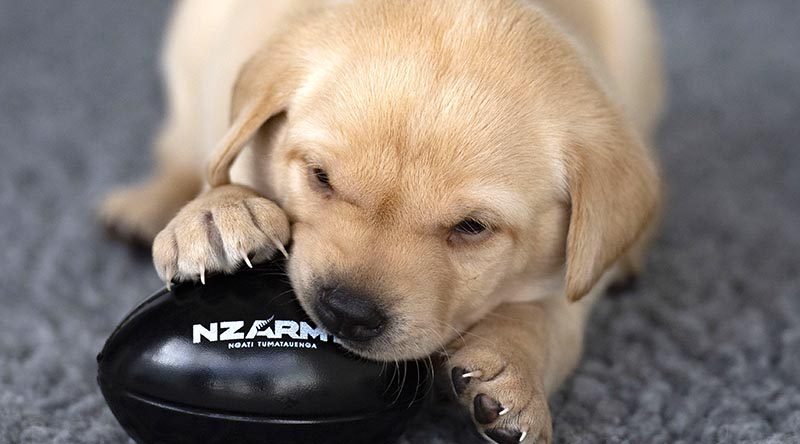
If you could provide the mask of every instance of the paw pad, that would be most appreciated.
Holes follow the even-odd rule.
[[[508,412],[498,401],[484,394],[480,394],[475,397],[473,402],[474,406],[474,416],[477,422],[484,425],[494,423],[504,412]]]

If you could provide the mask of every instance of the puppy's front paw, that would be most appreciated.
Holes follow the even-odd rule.
[[[278,251],[286,252],[284,248],[290,237],[289,223],[284,212],[274,203],[256,195],[251,191],[241,187],[230,185],[212,190],[186,205],[154,240],[153,249],[154,264],[159,275],[168,285],[173,281],[198,280],[205,282],[205,274],[216,272],[232,272],[243,262],[248,265],[268,259]]]
[[[505,353],[500,348],[469,342],[453,353],[448,361],[454,390],[461,404],[469,410],[479,432],[488,439],[499,444],[531,444],[550,443],[552,439],[552,425],[546,396],[541,383],[537,382],[535,370],[526,362],[524,357],[516,356],[513,352]]]

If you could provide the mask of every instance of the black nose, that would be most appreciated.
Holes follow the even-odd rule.
[[[382,333],[386,322],[386,318],[382,310],[374,303],[356,292],[341,288],[325,288],[320,292],[317,312],[322,324],[329,332],[342,339],[356,341],[366,341],[376,337]]]

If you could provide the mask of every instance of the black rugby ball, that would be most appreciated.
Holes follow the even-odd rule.
[[[368,361],[348,353],[305,315],[295,298],[281,264],[274,263],[228,276],[217,276],[208,280],[207,285],[182,284],[155,294],[133,310],[113,332],[98,356],[98,383],[107,402],[120,424],[137,442],[149,444],[196,443],[345,444],[390,443],[396,441],[408,419],[420,408],[432,384],[431,370],[424,362],[384,363]]]

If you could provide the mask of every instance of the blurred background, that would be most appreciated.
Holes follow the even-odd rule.
[[[552,399],[557,441],[572,443],[629,442],[726,442],[800,443],[800,81],[800,2],[793,0],[655,0],[664,34],[670,85],[670,107],[660,132],[659,150],[671,192],[662,234],[652,252],[649,268],[636,290],[600,302],[590,324],[585,357],[576,373]],[[124,314],[160,285],[148,258],[107,240],[93,218],[93,207],[111,186],[138,180],[149,171],[148,147],[163,110],[157,71],[158,49],[170,2],[159,0],[0,0],[0,355],[0,443],[124,443],[129,441],[106,407],[95,383],[95,353]],[[436,405],[414,423],[402,443],[478,444],[466,420],[448,405]]]

